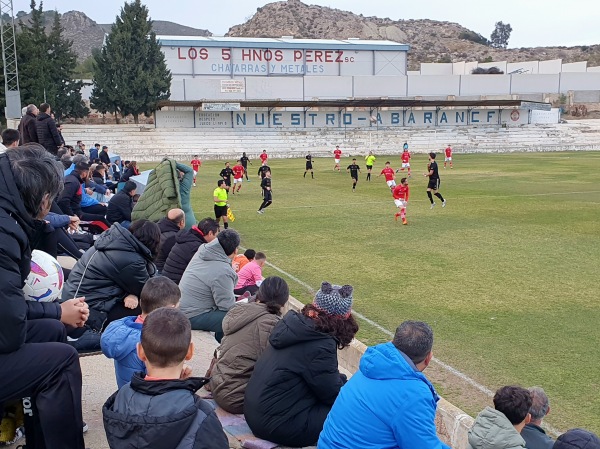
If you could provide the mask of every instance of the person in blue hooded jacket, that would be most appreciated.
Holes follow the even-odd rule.
[[[361,359],[359,369],[341,390],[326,420],[318,442],[318,449],[341,449],[345,448],[378,449],[450,449],[437,436],[435,419],[438,396],[432,384],[422,373],[432,360],[433,331],[425,322],[405,321],[397,328],[393,341],[368,348]]]
[[[115,370],[117,383],[119,389],[124,385],[130,382],[134,373],[139,372],[146,373],[146,367],[137,354],[137,345],[140,341],[142,327],[147,314],[161,307],[178,307],[181,296],[179,288],[173,281],[163,276],[157,276],[148,280],[142,290],[140,297],[141,314],[137,317],[133,316],[114,321],[108,325],[101,337],[101,345],[102,351],[107,358],[114,359]]]

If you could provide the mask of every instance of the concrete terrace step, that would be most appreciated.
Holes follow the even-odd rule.
[[[450,142],[457,153],[470,152],[585,150],[600,148],[600,121],[589,120],[557,125],[533,125],[510,128],[488,127],[425,128],[311,129],[250,129],[228,128],[199,129],[155,128],[151,125],[66,125],[63,134],[68,143],[73,143],[77,140],[83,140],[89,145],[97,142],[106,145],[126,159],[135,159],[139,161],[156,161],[166,155],[186,159],[195,153],[206,159],[232,159],[245,150],[252,159],[265,148],[274,157],[302,157],[304,152],[310,150],[316,156],[330,156],[335,144],[340,144],[347,155],[365,154],[370,149],[379,154],[397,154],[404,142],[409,141],[411,152],[425,152],[442,149]]]

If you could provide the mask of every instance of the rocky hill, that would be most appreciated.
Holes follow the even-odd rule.
[[[410,45],[409,60],[409,70],[419,70],[420,62],[484,61],[484,60],[517,62],[531,60],[563,59],[564,62],[589,61],[589,66],[600,65],[600,45],[572,47],[546,47],[511,49],[496,49],[481,43],[482,37],[476,33],[456,23],[427,20],[393,20],[389,18],[367,17],[338,9],[304,4],[299,0],[288,0],[268,4],[257,10],[253,17],[244,24],[233,26],[227,34],[228,36],[253,37],[278,37],[289,35],[299,38],[344,39],[351,37],[366,39],[386,39]]]
[[[79,63],[91,56],[93,48],[101,48],[105,34],[109,32],[112,24],[98,24],[81,11],[70,11],[61,15],[61,23],[63,27],[65,37],[73,42],[73,49],[77,55]],[[153,22],[153,28],[157,35],[211,36],[209,30],[197,29],[177,24],[172,22],[157,20]],[[44,21],[47,31],[50,30],[53,20],[54,11],[46,11],[44,14]],[[25,24],[30,16],[26,15],[20,18]]]

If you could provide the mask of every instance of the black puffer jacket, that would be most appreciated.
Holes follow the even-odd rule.
[[[201,245],[207,243],[201,231],[195,225],[191,229],[180,232],[176,237],[176,241],[167,258],[161,274],[179,284],[182,276],[190,261]]]
[[[0,255],[0,353],[10,353],[15,351],[25,344],[27,324],[27,319],[48,318],[61,319],[61,309],[58,303],[28,301],[24,299],[22,287],[30,271],[31,250],[30,243],[43,233],[45,222],[33,220],[26,210],[18,190],[15,185],[12,171],[6,154],[0,154],[0,240],[2,249]]]
[[[43,146],[52,154],[56,155],[58,151],[58,147],[60,147],[63,142],[57,128],[55,120],[49,115],[41,111],[36,118],[36,127],[38,142]]]
[[[176,242],[176,237],[180,229],[177,224],[167,218],[163,218],[158,223],[161,233],[160,249],[156,261],[156,265],[159,272],[163,270],[165,264],[171,250]]]
[[[341,388],[346,381],[346,376],[338,372],[337,341],[330,335],[315,330],[314,321],[295,311],[290,311],[273,329],[269,339],[269,345],[258,360],[246,389],[244,404],[244,412],[248,425],[256,436],[285,446],[300,447],[315,445],[317,441],[325,420]]]
[[[131,383],[125,385],[108,399],[103,407],[103,417],[108,443],[111,449],[172,449],[228,449],[230,445],[212,406],[194,393],[209,380],[204,378],[191,378],[184,380],[144,381],[137,372],[133,377]]]
[[[108,204],[106,218],[109,223],[121,223],[126,220],[131,222],[132,220],[131,214],[133,209],[133,198],[130,194],[123,190],[122,190],[110,199]]]
[[[148,279],[156,274],[156,268],[152,260],[153,256],[150,250],[121,225],[116,223],[99,237],[94,244],[81,258],[73,268],[63,289],[62,296],[63,301],[75,297],[85,297],[90,308],[107,314],[117,302],[122,302],[129,293],[139,297],[142,289]],[[90,314],[89,326],[99,329],[98,323],[94,323]]]

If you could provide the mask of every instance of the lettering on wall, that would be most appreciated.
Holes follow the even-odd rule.
[[[489,109],[453,110],[434,111],[412,110],[389,110],[371,114],[367,111],[270,111],[265,110],[204,112],[196,111],[195,126],[199,128],[223,127],[244,128],[374,128],[399,127],[437,127],[460,126],[497,126],[501,123],[512,127],[529,123],[529,110],[507,109],[501,111]],[[178,123],[182,127],[194,127],[193,111],[157,111],[157,127],[176,127]],[[184,119],[185,113],[189,119]]]

